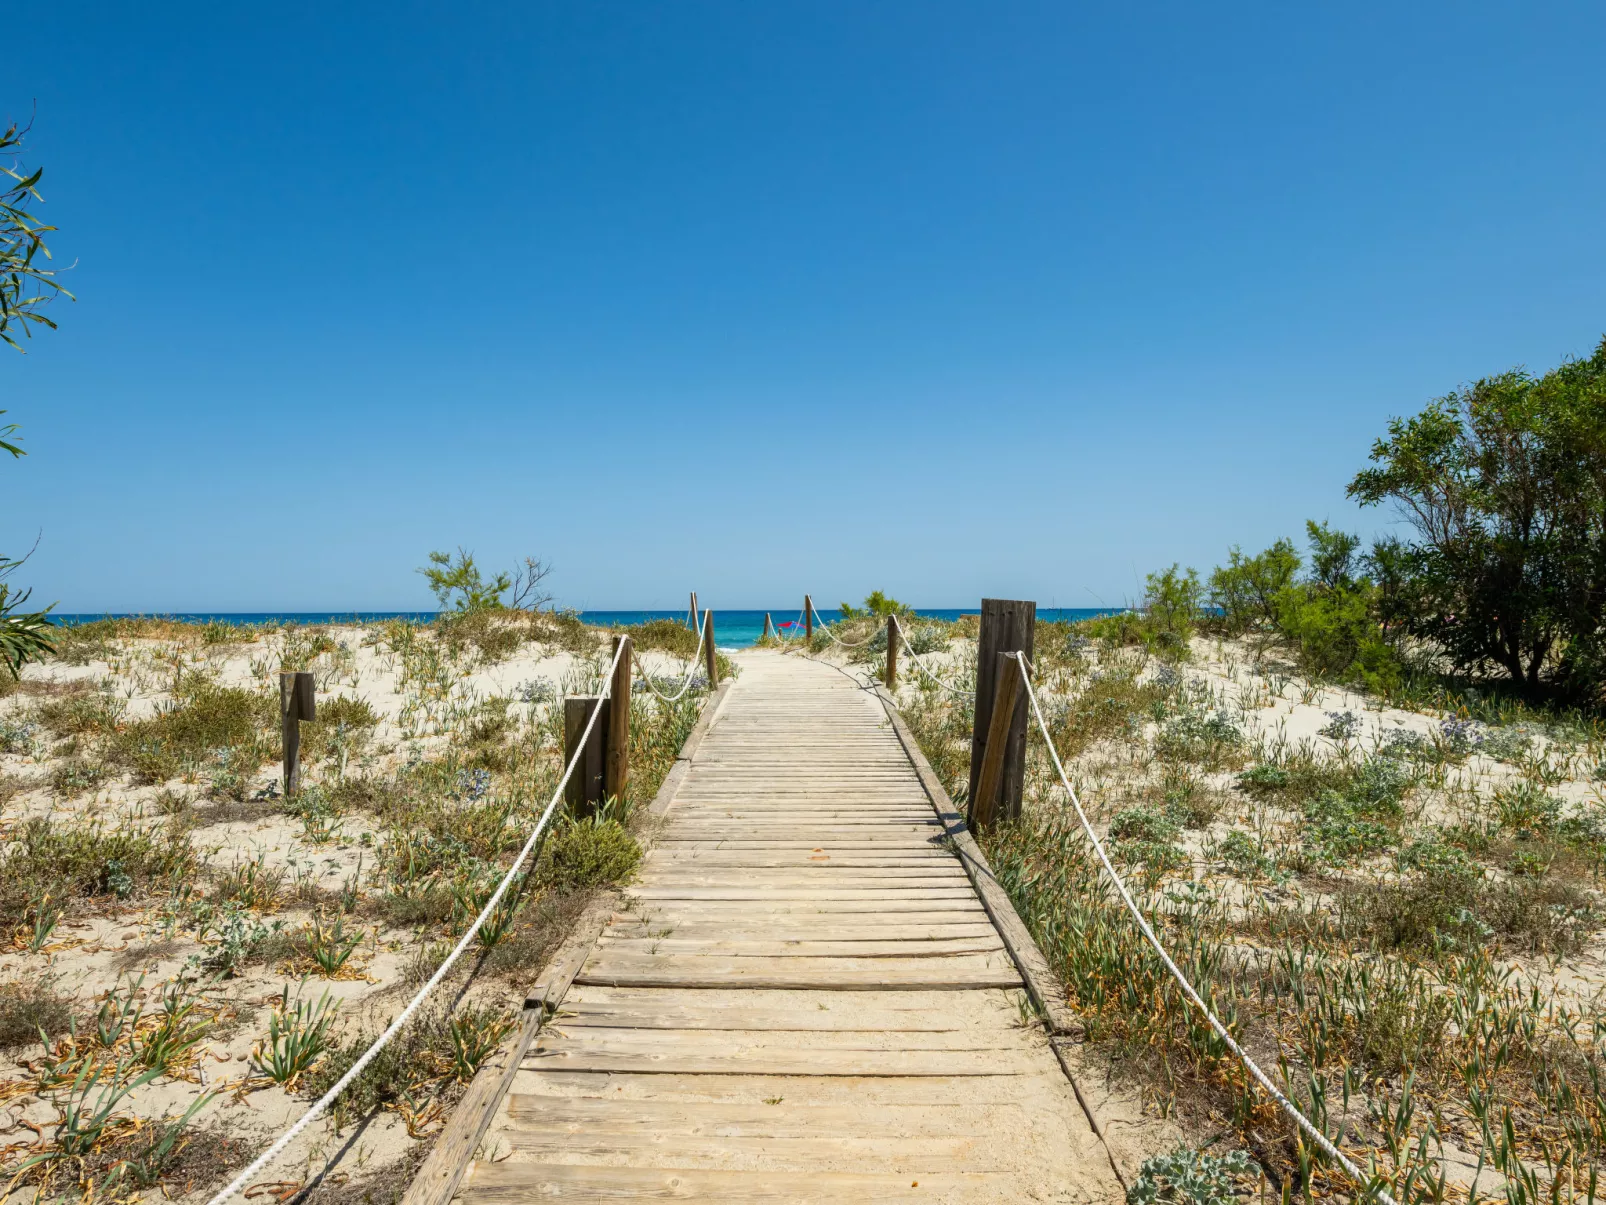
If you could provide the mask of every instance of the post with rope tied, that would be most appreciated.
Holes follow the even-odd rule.
[[[1024,784],[1027,706],[1020,659],[1012,654],[1022,653],[1029,662],[1032,654],[1035,624],[1035,602],[986,599],[982,600],[969,789],[969,823],[972,828],[982,829],[996,820],[1012,821],[1020,818]]]
[[[897,671],[900,631],[896,615],[889,614],[887,620],[887,641],[885,671],[884,675],[886,688],[890,692],[895,692],[897,688]]]
[[[298,794],[301,786],[301,772],[299,756],[299,723],[316,719],[315,695],[315,679],[312,672],[298,672],[280,673],[280,700],[283,766],[283,786],[286,799]]]
[[[571,813],[577,817],[594,815],[599,804],[609,798],[622,798],[628,785],[632,641],[624,634],[614,638],[614,667],[608,696],[568,696],[564,701],[565,761],[575,761],[575,768],[564,793]],[[597,709],[601,712],[587,734],[592,711]],[[585,736],[584,747],[580,747],[581,736]]]
[[[804,601],[805,640],[811,642],[814,628],[814,611],[812,605],[811,596],[806,594]]]
[[[703,614],[704,618],[704,654],[708,689],[712,692],[718,685],[718,674],[713,615],[711,610],[705,610]]]
[[[615,666],[610,689],[610,706],[605,718],[607,722],[605,739],[604,778],[603,789],[606,798],[623,799],[628,785],[633,643],[629,636],[621,634],[614,640]]]

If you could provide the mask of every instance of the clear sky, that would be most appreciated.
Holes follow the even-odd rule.
[[[1314,515],[1371,533],[1388,517],[1351,508],[1342,491],[1387,420],[1484,373],[1587,353],[1606,330],[1606,6],[1559,4],[698,3],[89,4],[55,0],[13,22],[0,79],[0,115],[36,116],[27,163],[46,168],[44,216],[78,298],[24,358],[0,348],[0,402],[22,426],[29,457],[0,467],[6,552],[43,540],[24,576],[64,610],[411,608],[429,601],[416,568],[431,548],[464,544],[494,565],[531,553],[553,560],[560,601],[582,607],[679,606],[693,588],[713,607],[784,606],[807,590],[828,603],[880,588],[919,605],[971,605],[984,594],[1076,607],[1131,597],[1143,572],[1175,560],[1209,569],[1233,542],[1258,548]]]

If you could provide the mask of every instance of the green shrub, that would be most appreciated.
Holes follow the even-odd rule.
[[[1207,714],[1196,711],[1185,711],[1164,725],[1156,739],[1155,749],[1157,756],[1164,760],[1196,763],[1211,770],[1242,764],[1245,740],[1242,731],[1227,717],[1221,713]]]
[[[636,651],[661,650],[683,658],[689,658],[696,653],[699,641],[698,633],[681,621],[670,619],[658,619],[617,630],[630,636]]]
[[[120,824],[115,826],[93,821],[63,824],[41,816],[27,819],[10,832],[10,840],[0,857],[0,917],[20,922],[33,899],[46,890],[58,900],[73,896],[115,895],[125,897],[155,880],[194,878],[201,862],[186,833],[178,827],[157,829]]]
[[[538,872],[538,879],[545,886],[562,889],[572,889],[622,882],[633,872],[642,855],[641,847],[619,821],[588,818],[561,822],[548,837]]]
[[[175,688],[173,702],[153,717],[127,724],[108,743],[108,758],[132,771],[141,781],[162,783],[217,757],[220,752],[231,752],[259,766],[278,757],[279,706],[277,698],[267,693],[222,686],[203,676],[183,677]]]
[[[1290,540],[1280,539],[1272,546],[1254,557],[1245,557],[1237,546],[1230,549],[1228,564],[1213,571],[1209,579],[1209,601],[1220,613],[1220,624],[1230,634],[1238,634],[1254,628],[1276,628],[1277,610],[1279,598],[1293,585],[1302,560]]]
[[[1226,868],[1242,877],[1249,878],[1261,877],[1270,873],[1274,865],[1249,834],[1239,829],[1233,829],[1211,844],[1210,853],[1224,864]]]

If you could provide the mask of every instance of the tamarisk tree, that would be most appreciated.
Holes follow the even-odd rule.
[[[54,329],[56,325],[43,308],[58,295],[71,295],[57,282],[44,236],[56,229],[37,220],[26,207],[43,199],[37,190],[43,169],[26,172],[20,165],[20,149],[26,130],[13,123],[0,134],[0,266],[0,339],[20,352],[25,351],[18,337],[30,338],[33,325]],[[52,651],[48,611],[24,611],[32,590],[15,591],[6,579],[25,561],[0,554],[0,659],[14,678],[24,664]],[[14,440],[17,424],[0,425],[0,452],[19,457],[25,454]]]

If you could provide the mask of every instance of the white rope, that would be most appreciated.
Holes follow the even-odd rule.
[[[945,682],[925,665],[924,661],[910,646],[909,637],[900,620],[894,615],[893,620],[899,632],[903,648],[913,660],[916,665],[935,685],[953,695],[971,698],[975,698],[975,692],[961,689]]]
[[[1017,660],[1034,715],[1062,784],[1072,803],[1082,827],[1105,870],[1143,934],[1190,1001],[1202,1014],[1216,1033],[1298,1127],[1360,1186],[1369,1191],[1384,1205],[1397,1205],[1393,1197],[1381,1186],[1371,1187],[1372,1179],[1351,1160],[1287,1098],[1236,1041],[1178,967],[1160,942],[1107,855],[1103,845],[1092,829],[1075,790],[1071,785],[1057,750],[1049,733],[1028,673],[1024,656],[1018,652],[1012,654]]]
[[[696,670],[698,661],[703,649],[707,629],[705,624],[699,628],[699,638],[697,647],[688,664],[688,668],[680,689],[673,696],[666,696],[656,687],[651,676],[636,662],[641,680],[645,682],[651,692],[664,702],[669,703],[676,702],[686,694],[692,683]]]
[[[855,648],[865,646],[874,639],[873,635],[862,641],[854,642],[843,640],[834,633],[816,609],[815,615],[820,629],[825,631],[832,640],[845,647]]]
[[[570,760],[548,804],[514,862],[480,913],[455,947],[402,1012],[340,1079],[302,1115],[298,1121],[223,1189],[211,1198],[206,1205],[220,1205],[237,1192],[331,1105],[334,1101],[400,1031],[469,945],[514,880],[554,813],[602,709],[593,707],[584,731],[577,744],[575,757]],[[624,645],[620,643],[601,696],[606,698],[611,688],[612,674]]]

